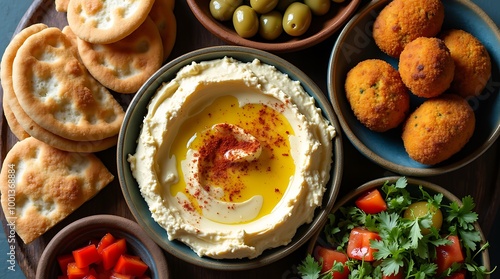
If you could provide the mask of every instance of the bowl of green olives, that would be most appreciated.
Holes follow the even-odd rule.
[[[343,26],[357,10],[361,0],[226,0],[187,0],[188,5],[201,24],[213,34],[229,44],[251,47],[275,53],[299,51],[322,42]]]

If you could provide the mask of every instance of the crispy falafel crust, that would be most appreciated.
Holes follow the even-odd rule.
[[[455,94],[442,94],[441,96],[427,100],[409,116],[403,127],[402,139],[407,152],[412,159],[423,164],[430,165],[435,165],[449,158],[462,149],[472,136],[475,128],[475,116],[473,111],[465,99]]]
[[[478,96],[484,89],[491,75],[491,60],[488,52],[485,46],[475,37],[471,34],[463,30],[454,29],[444,31],[440,36],[448,48],[454,61],[455,67],[455,71],[454,78],[450,86],[450,92],[458,94],[463,97]]]
[[[399,62],[399,71],[404,84],[410,89],[412,93],[420,97],[429,98],[436,97],[443,93],[449,88],[454,76],[455,65],[450,53],[444,42],[437,38],[420,37],[411,42],[406,46],[401,54]]]
[[[346,96],[355,115],[361,123],[371,130],[378,132],[384,132],[400,125],[405,119],[409,112],[409,92],[401,80],[399,73],[388,63],[382,60],[376,59],[369,59],[359,63],[348,72],[345,84]]]
[[[406,45],[418,37],[433,37],[437,35],[441,29],[444,19],[444,6],[440,0],[394,0],[387,5],[380,13],[375,20],[373,30],[373,37],[378,47],[384,52],[393,57],[398,58]]]

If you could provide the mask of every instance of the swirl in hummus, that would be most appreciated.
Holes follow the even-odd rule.
[[[299,226],[312,221],[315,209],[321,204],[325,186],[329,179],[332,160],[332,141],[336,131],[322,115],[313,98],[307,94],[298,81],[294,81],[274,67],[256,60],[246,63],[227,57],[222,59],[192,63],[181,69],[173,80],[161,86],[151,100],[141,130],[135,154],[128,156],[132,172],[139,185],[141,193],[148,205],[154,220],[166,230],[170,240],[177,239],[187,244],[200,256],[216,258],[254,258],[261,254],[264,250],[288,244]]]

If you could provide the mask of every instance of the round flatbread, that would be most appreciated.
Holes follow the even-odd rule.
[[[21,107],[31,119],[44,129],[63,138],[75,141],[96,141],[112,137],[118,134],[124,115],[123,109],[107,89],[96,81],[79,61],[76,47],[71,42],[58,28],[47,28],[28,37],[18,51],[12,66],[12,76],[14,92]]]
[[[84,64],[93,77],[106,87],[116,92],[123,93],[135,93],[145,81],[161,67],[163,60],[163,51],[162,40],[158,30],[154,22],[148,17],[138,29],[125,38],[117,42],[109,44],[101,44],[97,45],[78,39],[78,48],[79,54]]]
[[[81,39],[96,44],[107,44],[115,42],[124,38],[130,34],[142,24],[148,15],[154,3],[154,0],[127,0],[119,1],[87,0],[71,0],[68,5],[67,12],[67,20],[74,33]]]

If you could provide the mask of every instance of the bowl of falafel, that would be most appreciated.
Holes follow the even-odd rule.
[[[331,53],[328,71],[328,95],[344,132],[353,146],[365,156],[382,167],[395,173],[411,176],[432,176],[456,170],[479,158],[500,136],[500,89],[498,83],[500,60],[500,32],[496,24],[473,2],[464,0],[441,1],[437,0],[383,0],[370,2],[348,22],[339,35]]]

